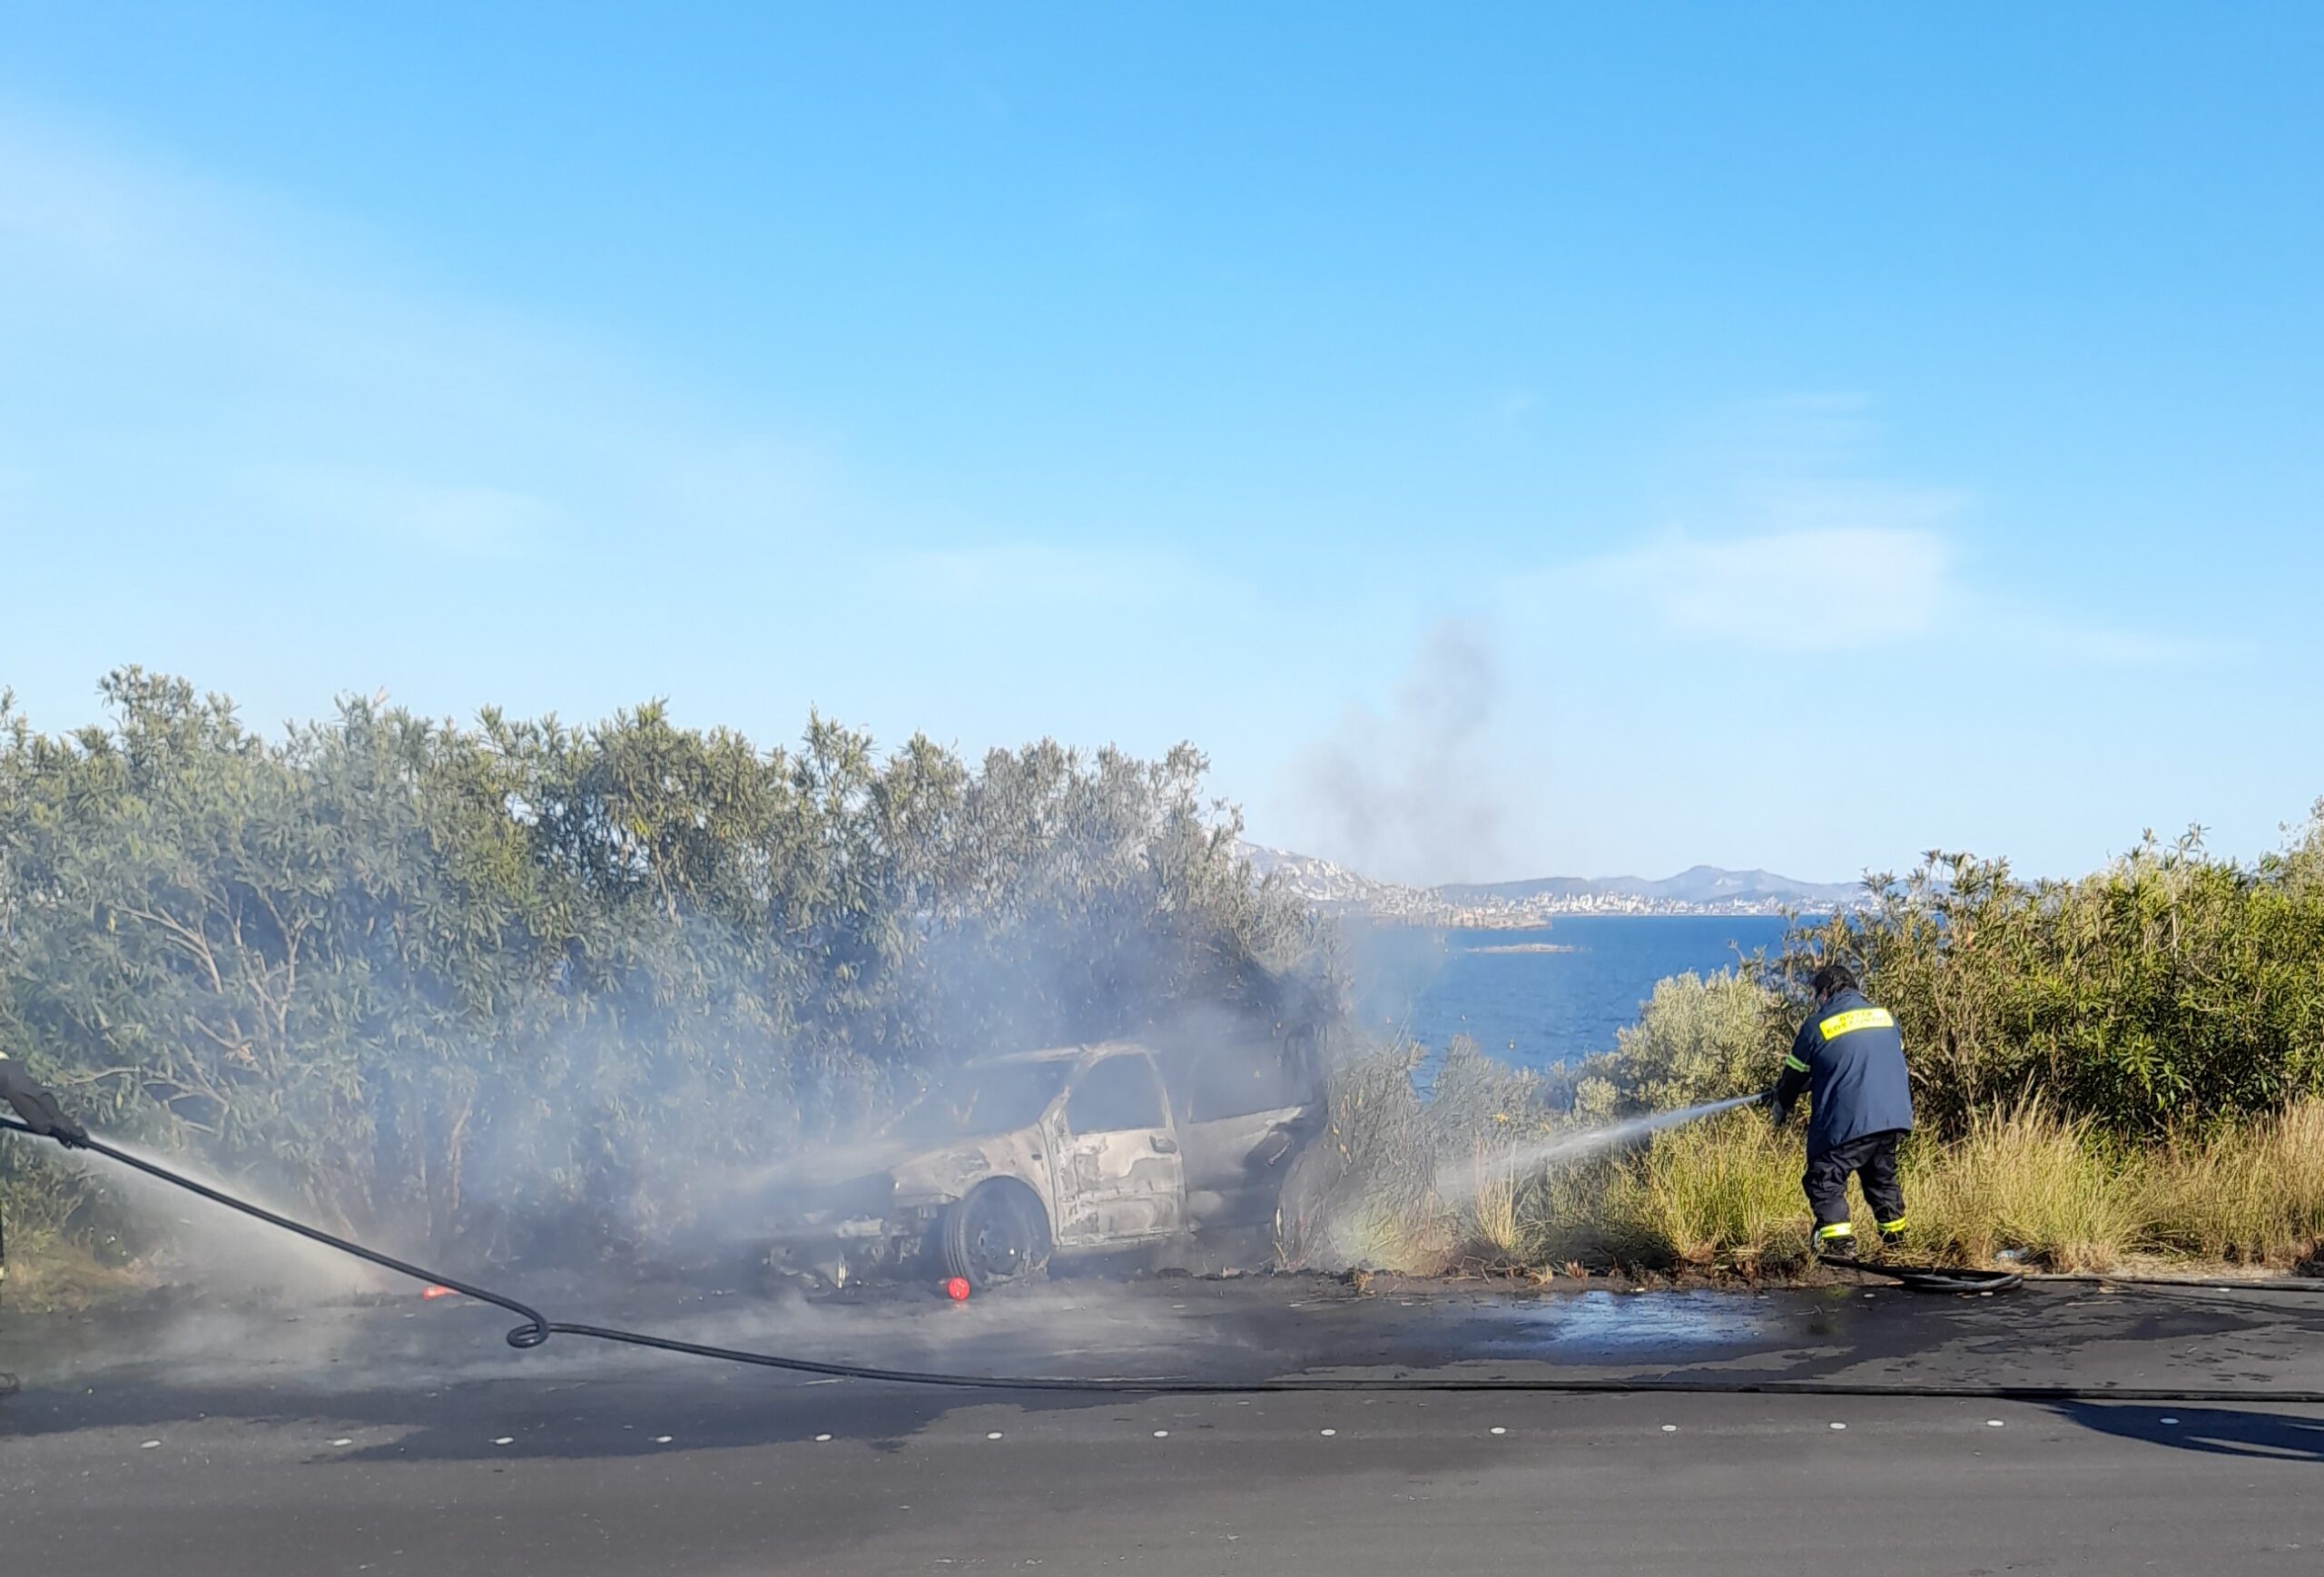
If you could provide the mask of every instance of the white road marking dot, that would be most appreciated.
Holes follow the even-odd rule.
[[[1507,1431],[1505,1427],[1500,1426],[1492,1426],[1489,1432],[1492,1434],[1498,1436],[1506,1434]]]
[[[655,1436],[655,1444],[671,1444],[674,1437],[669,1435]]]
[[[1003,1439],[1002,1432],[988,1432],[987,1440],[995,1441]]]
[[[1157,1439],[1167,1438],[1169,1434],[1168,1430],[1157,1430],[1153,1432],[1154,1437]]]
[[[1847,1426],[1844,1422],[1835,1422],[1829,1424],[1830,1429],[1837,1431],[1845,1430]]]
[[[833,1438],[831,1434],[818,1434],[814,1438],[817,1443],[828,1443]]]
[[[2004,1421],[2000,1419],[1990,1419],[1986,1421],[1987,1427],[2000,1428],[2004,1426]]]
[[[513,1444],[513,1437],[497,1437],[492,1443],[497,1446],[507,1446]]]
[[[151,1449],[157,1448],[162,1443],[158,1440],[148,1440],[141,1444],[140,1449]]]
[[[2180,1419],[2174,1416],[2163,1416],[2159,1420],[2162,1424],[2174,1425],[2180,1424]]]
[[[1331,1437],[1336,1435],[1336,1429],[1325,1428],[1319,1431],[1320,1435],[1326,1437]]]
[[[1666,1424],[1660,1426],[1663,1433],[1677,1433],[1678,1425]]]
[[[335,1447],[344,1447],[353,1444],[351,1438],[341,1437],[332,1440],[330,1444]]]

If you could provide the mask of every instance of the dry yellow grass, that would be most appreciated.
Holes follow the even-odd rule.
[[[1917,1144],[1907,1153],[1905,1178],[1911,1243],[1926,1253],[1971,1264],[1984,1264],[2004,1249],[2021,1251],[2039,1263],[2063,1270],[2105,1270],[2142,1247],[2146,1236],[2135,1166],[2129,1166],[2098,1142],[2087,1123],[2063,1119],[2037,1098],[2007,1111],[1991,1110],[1974,1117],[1967,1134],[1949,1144]]]
[[[136,1268],[105,1266],[77,1245],[48,1233],[11,1234],[6,1276],[0,1277],[0,1306],[25,1313],[84,1309],[118,1302],[145,1291],[150,1285]]]
[[[2284,1267],[2313,1258],[2324,1244],[2324,1099],[2306,1099],[2270,1119],[2143,1149],[2113,1144],[2038,1099],[1978,1115],[1955,1141],[1915,1140],[1904,1156],[1911,1252],[1946,1262],[1987,1266],[2004,1251],[2054,1270],[2102,1271],[2154,1254],[2194,1263],[2236,1262]],[[1740,1112],[1659,1134],[1640,1151],[1541,1180],[1512,1196],[1516,1219],[1495,1199],[1492,1235],[1544,1260],[1566,1256],[1672,1267],[1734,1268],[1747,1274],[1805,1262],[1810,1223],[1798,1182],[1802,1161],[1797,1134],[1777,1132],[1754,1113]]]
[[[1328,1179],[1295,1262],[1429,1271],[1457,1265],[1539,1272],[1564,1263],[1776,1273],[1807,1262],[1810,1223],[1799,1181],[1803,1160],[1797,1130],[1777,1130],[1758,1112],[1740,1110],[1656,1134],[1649,1143],[1514,1175],[1496,1162],[1521,1143],[1562,1126],[1471,1070],[1459,1099],[1420,1102],[1396,1068],[1352,1087],[1335,1112]],[[1915,1257],[1987,1266],[2001,1253],[2058,1270],[2102,1271],[2160,1255],[2194,1267],[2229,1262],[2286,1267],[2314,1258],[2324,1241],[2324,1099],[2306,1098],[2272,1118],[2139,1147],[2111,1139],[2039,1099],[1973,1115],[1965,1132],[1947,1141],[1917,1135],[1904,1153],[1909,1250]],[[1468,1164],[1439,1171],[1454,1156]]]
[[[2324,1100],[2310,1097],[2297,1102],[2277,1116],[2209,1136],[2174,1140],[2147,1162],[2138,1177],[2140,1206],[2156,1247],[2206,1259],[2280,1266],[2313,1256],[2324,1236]]]
[[[1399,1272],[1414,1275],[1436,1275],[1453,1267],[1460,1239],[1458,1225],[1449,1213],[1437,1209],[1423,1212],[1385,1200],[1366,1200],[1345,1213],[1334,1225],[1323,1262],[1332,1266]]]
[[[1520,1188],[1517,1174],[1502,1163],[1501,1154],[1480,1146],[1474,1162],[1477,1183],[1461,1207],[1461,1227],[1469,1255],[1499,1267],[1520,1267],[1532,1261],[1536,1235],[1519,1208]]]
[[[1779,1134],[1756,1111],[1738,1111],[1658,1134],[1645,1150],[1610,1169],[1603,1203],[1612,1236],[1627,1246],[1632,1257],[1648,1263],[1756,1271],[1765,1266],[1799,1261],[1806,1257],[1809,1225],[1799,1185],[1801,1163],[1796,1141]]]

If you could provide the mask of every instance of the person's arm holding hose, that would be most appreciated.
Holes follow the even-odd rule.
[[[1783,1070],[1777,1083],[1764,1099],[1775,1121],[1779,1124],[1787,1120],[1800,1097],[1809,1087],[1811,1071],[1808,1058],[1813,1043],[1810,1037],[1816,1024],[1813,1017],[1803,1026],[1783,1064]]]
[[[66,1115],[53,1094],[4,1051],[0,1051],[0,1100],[5,1100],[35,1133],[54,1139],[67,1148],[78,1148],[89,1142],[85,1129]]]

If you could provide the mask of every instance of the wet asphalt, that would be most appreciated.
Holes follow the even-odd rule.
[[[2046,1286],[1987,1298],[1914,1296],[1877,1287],[1767,1293],[1531,1293],[1252,1277],[1058,1282],[950,1305],[912,1288],[804,1302],[697,1288],[608,1297],[556,1288],[556,1311],[732,1345],[975,1373],[1188,1375],[1248,1380],[1289,1374],[1771,1377],[1876,1382],[2250,1387],[2250,1404],[2196,1406],[1797,1397],[1390,1393],[1194,1397],[949,1392],[793,1375],[559,1338],[532,1354],[504,1345],[505,1316],[452,1298],[251,1311],[202,1305],[75,1319],[0,1315],[0,1364],[23,1382],[0,1405],[0,1572],[48,1573],[637,1573],[1067,1572],[1187,1573],[1561,1572],[2313,1572],[2324,1570],[2324,1411],[2267,1402],[2270,1389],[2324,1390],[2324,1296]]]

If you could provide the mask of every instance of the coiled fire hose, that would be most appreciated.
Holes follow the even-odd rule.
[[[439,1286],[515,1314],[521,1322],[506,1335],[508,1345],[522,1351],[538,1347],[554,1336],[567,1336],[813,1375],[882,1383],[982,1390],[1189,1395],[1353,1392],[1766,1395],[1772,1395],[1981,1399],[2026,1402],[2230,1403],[2324,1405],[2324,1391],[1974,1384],[1943,1384],[1762,1379],[1726,1375],[1602,1377],[1544,1375],[1299,1375],[1251,1380],[1215,1380],[1192,1377],[976,1375],[832,1362],[703,1344],[653,1334],[550,1319],[541,1311],[505,1294],[420,1267],[296,1220],[90,1138],[86,1149],[209,1201],[428,1286]],[[2193,1284],[2098,1276],[2053,1279],[2184,1287]],[[0,1128],[40,1138],[25,1123],[0,1116]],[[2262,1285],[2244,1290],[2305,1292],[2309,1288]],[[1875,1264],[1856,1267],[1899,1276]]]

